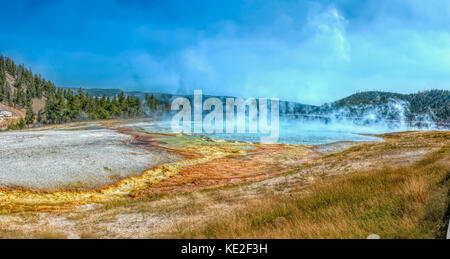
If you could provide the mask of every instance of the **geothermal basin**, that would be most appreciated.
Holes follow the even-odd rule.
[[[329,148],[345,149],[359,141],[378,141],[378,138],[349,133],[324,131],[297,127],[281,127],[280,144],[270,145],[259,144],[259,135],[243,134],[220,134],[190,135],[173,133],[168,121],[140,121],[116,121],[111,124],[94,122],[85,124],[61,125],[52,128],[0,133],[0,189],[22,189],[42,191],[71,190],[89,190],[107,187],[124,179],[135,177],[120,190],[122,194],[139,193],[153,193],[187,191],[194,189],[201,189],[266,178],[299,165],[316,157],[328,153],[319,149],[306,147],[314,145],[340,141],[348,141],[340,145],[323,146]]]
[[[189,192],[254,181],[260,181],[293,169],[331,152],[337,152],[358,143],[377,140],[378,138],[353,134],[334,134],[332,139],[327,131],[292,130],[298,135],[281,133],[281,143],[273,144],[260,143],[247,136],[233,135],[207,135],[185,134],[173,132],[167,127],[168,123],[147,120],[110,121],[68,124],[30,130],[0,133],[0,211],[17,212],[48,212],[74,208],[84,204],[103,203],[111,200],[145,197],[156,194]],[[330,142],[336,143],[325,145],[313,145]],[[310,136],[312,132],[320,132],[314,137]],[[304,145],[293,144],[300,142]]]

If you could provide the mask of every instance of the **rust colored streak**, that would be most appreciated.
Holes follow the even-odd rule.
[[[257,148],[254,152],[245,156],[240,156],[220,158],[204,163],[195,165],[187,168],[171,178],[162,181],[146,189],[137,191],[130,193],[130,197],[139,197],[152,194],[163,193],[174,193],[187,192],[224,186],[231,184],[237,184],[252,181],[262,180],[285,171],[311,159],[318,154],[313,155],[313,151],[304,149],[300,150],[295,150],[290,147],[283,145],[267,146]]]
[[[127,144],[140,147],[151,150],[163,151],[177,154],[182,156],[186,159],[193,159],[202,157],[202,155],[197,153],[183,151],[183,150],[172,149],[164,146],[166,143],[162,141],[158,140],[158,139],[166,137],[170,137],[171,135],[160,133],[135,133],[132,129],[124,128],[119,128],[117,131],[120,133],[126,134],[132,136],[133,138],[125,143],[123,144]]]
[[[134,135],[132,140],[127,143],[130,145],[142,147],[148,149],[162,151],[169,151],[171,150],[161,145],[165,144],[152,138],[152,136],[136,135]]]

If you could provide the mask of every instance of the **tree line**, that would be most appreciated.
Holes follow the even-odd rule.
[[[90,96],[81,89],[75,92],[70,89],[56,87],[51,81],[45,80],[40,74],[34,74],[31,70],[24,67],[24,65],[17,65],[9,58],[0,56],[0,102],[4,102],[11,107],[27,109],[25,118],[15,125],[10,126],[11,129],[18,129],[35,123],[46,124],[54,124],[78,121],[110,119],[113,118],[129,118],[142,116],[149,111],[154,111],[158,108],[159,102],[153,95],[146,95],[144,104],[137,98],[127,96],[122,92],[117,96],[111,98]],[[36,114],[34,112],[32,107],[34,98],[45,100],[45,107]],[[8,75],[14,80],[7,80]],[[12,81],[13,85],[9,85]]]
[[[392,100],[401,100],[407,102],[408,106],[408,110],[406,112],[407,117],[412,118],[418,115],[430,114],[435,121],[441,123],[450,123],[450,91],[446,90],[440,90],[436,89],[434,90],[429,90],[411,94],[400,94],[396,93],[372,91],[368,92],[363,92],[355,94],[340,100],[336,104],[337,108],[346,107],[354,107],[355,109],[363,107],[368,105],[373,107],[380,106],[387,103]]]

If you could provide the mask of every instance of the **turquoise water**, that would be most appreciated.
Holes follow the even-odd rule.
[[[376,137],[363,135],[362,134],[384,133],[390,131],[387,129],[368,127],[361,127],[354,125],[334,125],[318,123],[282,122],[280,124],[278,143],[302,145],[314,145],[330,143],[340,141],[381,141],[381,139]],[[257,143],[261,141],[261,136],[266,136],[263,134],[237,133],[229,134],[225,133],[213,134],[201,133],[203,134],[197,134],[219,140],[253,142]],[[149,123],[149,125],[143,125],[141,126],[150,132],[174,132],[171,127],[170,121],[159,121]],[[176,129],[175,132],[180,132],[182,129]]]

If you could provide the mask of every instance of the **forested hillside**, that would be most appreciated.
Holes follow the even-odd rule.
[[[57,87],[51,82],[21,65],[16,65],[11,59],[0,56],[0,112],[6,110],[13,113],[13,118],[0,118],[0,128],[5,128],[5,120],[9,122],[6,126],[11,129],[16,129],[34,125],[62,123],[78,121],[145,116],[152,112],[170,112],[170,103],[177,95],[161,93],[151,94],[136,91],[132,92],[124,92],[118,89],[87,89],[61,88]],[[376,123],[382,121],[401,122],[406,121],[412,125],[420,126],[424,122],[429,123],[431,122],[446,126],[450,125],[450,90],[431,90],[412,94],[403,94],[375,91],[358,93],[332,103],[316,106],[308,105],[292,102],[280,101],[280,115],[292,119],[318,119],[326,122],[335,119],[349,118],[365,123]],[[205,95],[204,99],[211,97],[216,97],[225,102],[225,96],[209,96]],[[192,101],[193,95],[182,95]]]
[[[336,109],[354,107],[367,108],[380,107],[401,100],[407,109],[405,112],[407,117],[415,117],[424,115],[428,115],[437,122],[450,122],[450,91],[446,90],[430,90],[411,94],[402,94],[386,92],[379,92],[375,91],[358,93],[345,98],[333,103],[332,107]]]
[[[36,74],[22,65],[16,65],[11,59],[0,56],[0,103],[3,108],[13,112],[13,117],[20,119],[7,126],[11,129],[25,128],[27,125],[40,124],[49,124],[88,120],[131,117],[141,116],[149,109],[156,109],[157,102],[154,96],[147,95],[145,105],[138,99],[120,92],[111,97],[104,97],[91,96],[80,89],[76,92],[66,88],[58,88],[52,82],[45,79],[40,75]]]

